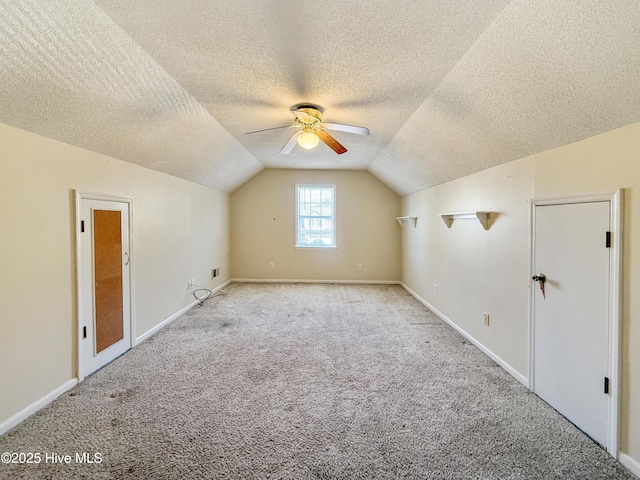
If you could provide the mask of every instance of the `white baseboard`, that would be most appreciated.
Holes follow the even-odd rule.
[[[156,333],[164,327],[188,311],[199,303],[199,300],[195,300],[189,304],[160,323],[135,339],[134,347],[136,346]],[[214,289],[211,291],[215,293],[229,285],[234,280],[229,280]]]
[[[517,380],[525,386],[529,387],[528,379],[509,364],[460,327],[445,315],[433,306],[405,284],[401,282],[400,284],[404,289],[448,324],[471,342]]]
[[[156,333],[164,327],[188,311],[192,308],[199,303],[196,299],[193,302],[183,308],[160,323],[140,336],[135,339],[134,347],[138,345]]]
[[[383,280],[328,280],[306,279],[270,279],[248,278],[235,278],[230,281],[240,283],[299,283],[322,284],[382,284],[388,285],[391,284],[401,284],[401,281]]]
[[[22,410],[10,417],[0,424],[0,435],[5,433],[35,413],[75,386],[78,382],[77,377],[66,382],[54,390],[45,395]]]
[[[640,461],[637,460],[626,454],[622,452],[619,452],[618,457],[619,462],[635,475],[640,478]]]

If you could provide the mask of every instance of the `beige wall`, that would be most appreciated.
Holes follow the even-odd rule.
[[[274,279],[384,281],[400,281],[400,227],[394,218],[401,210],[400,198],[366,171],[289,170],[266,169],[231,194],[231,257],[232,273],[235,278]],[[295,185],[304,183],[336,184],[336,249],[295,249]],[[363,265],[362,271],[356,270],[359,263]],[[274,269],[269,268],[270,261],[276,265]]]
[[[640,175],[640,122],[605,134],[529,157],[403,197],[403,214],[418,216],[418,228],[403,230],[403,281],[410,288],[490,350],[524,379],[528,374],[528,302],[530,199],[611,192],[625,187],[626,212],[624,216],[624,292],[622,330],[622,381],[621,450],[640,463],[640,347],[640,268]],[[488,209],[500,213],[487,232],[475,220],[457,220],[449,230],[436,213]],[[483,326],[483,312],[491,313],[491,327]],[[438,295],[432,288],[436,282],[439,286]]]
[[[187,291],[187,283],[191,279],[211,288],[229,279],[228,210],[228,195],[188,182],[0,124],[0,200],[3,207],[0,211],[0,365],[5,366],[0,381],[0,424],[76,376],[76,316],[74,226],[74,191],[132,197],[134,204],[132,263],[134,274],[134,338],[139,337],[192,302],[193,298]],[[222,275],[213,282],[209,281],[210,267],[221,267]]]
[[[416,228],[406,226],[403,231],[403,282],[487,348],[496,354],[511,368],[526,377],[528,359],[527,350],[512,339],[527,340],[527,317],[529,257],[527,253],[529,237],[529,206],[527,200],[533,193],[533,170],[529,162],[518,161],[403,197],[403,214],[419,217]],[[457,219],[448,229],[439,213],[466,212],[475,210],[499,212],[486,231],[477,219]],[[484,326],[484,312],[490,313],[491,328]]]

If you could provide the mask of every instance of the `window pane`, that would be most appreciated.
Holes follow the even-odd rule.
[[[297,186],[297,212],[298,216],[297,223],[297,246],[324,247],[331,247],[335,246],[335,237],[333,217],[334,213],[334,186],[306,186]]]
[[[321,216],[322,214],[322,204],[317,202],[311,204],[311,208],[310,215],[315,216]]]

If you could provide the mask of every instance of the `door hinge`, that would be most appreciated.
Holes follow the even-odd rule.
[[[606,248],[611,248],[611,233],[612,232],[608,231],[606,233]]]
[[[86,339],[87,337],[87,327],[85,326],[83,326],[83,339]]]
[[[607,394],[609,393],[609,379],[608,377],[604,377],[604,393]]]
[[[85,231],[85,223],[83,219],[80,223],[81,229],[81,233],[84,233]]]

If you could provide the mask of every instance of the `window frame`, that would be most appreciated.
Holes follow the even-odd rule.
[[[295,248],[304,249],[320,249],[324,250],[337,248],[336,239],[336,185],[332,184],[303,184],[295,184]],[[331,189],[331,223],[332,227],[331,232],[331,245],[315,244],[301,244],[300,241],[300,190],[306,188],[327,189]],[[302,216],[306,218],[310,216]]]

